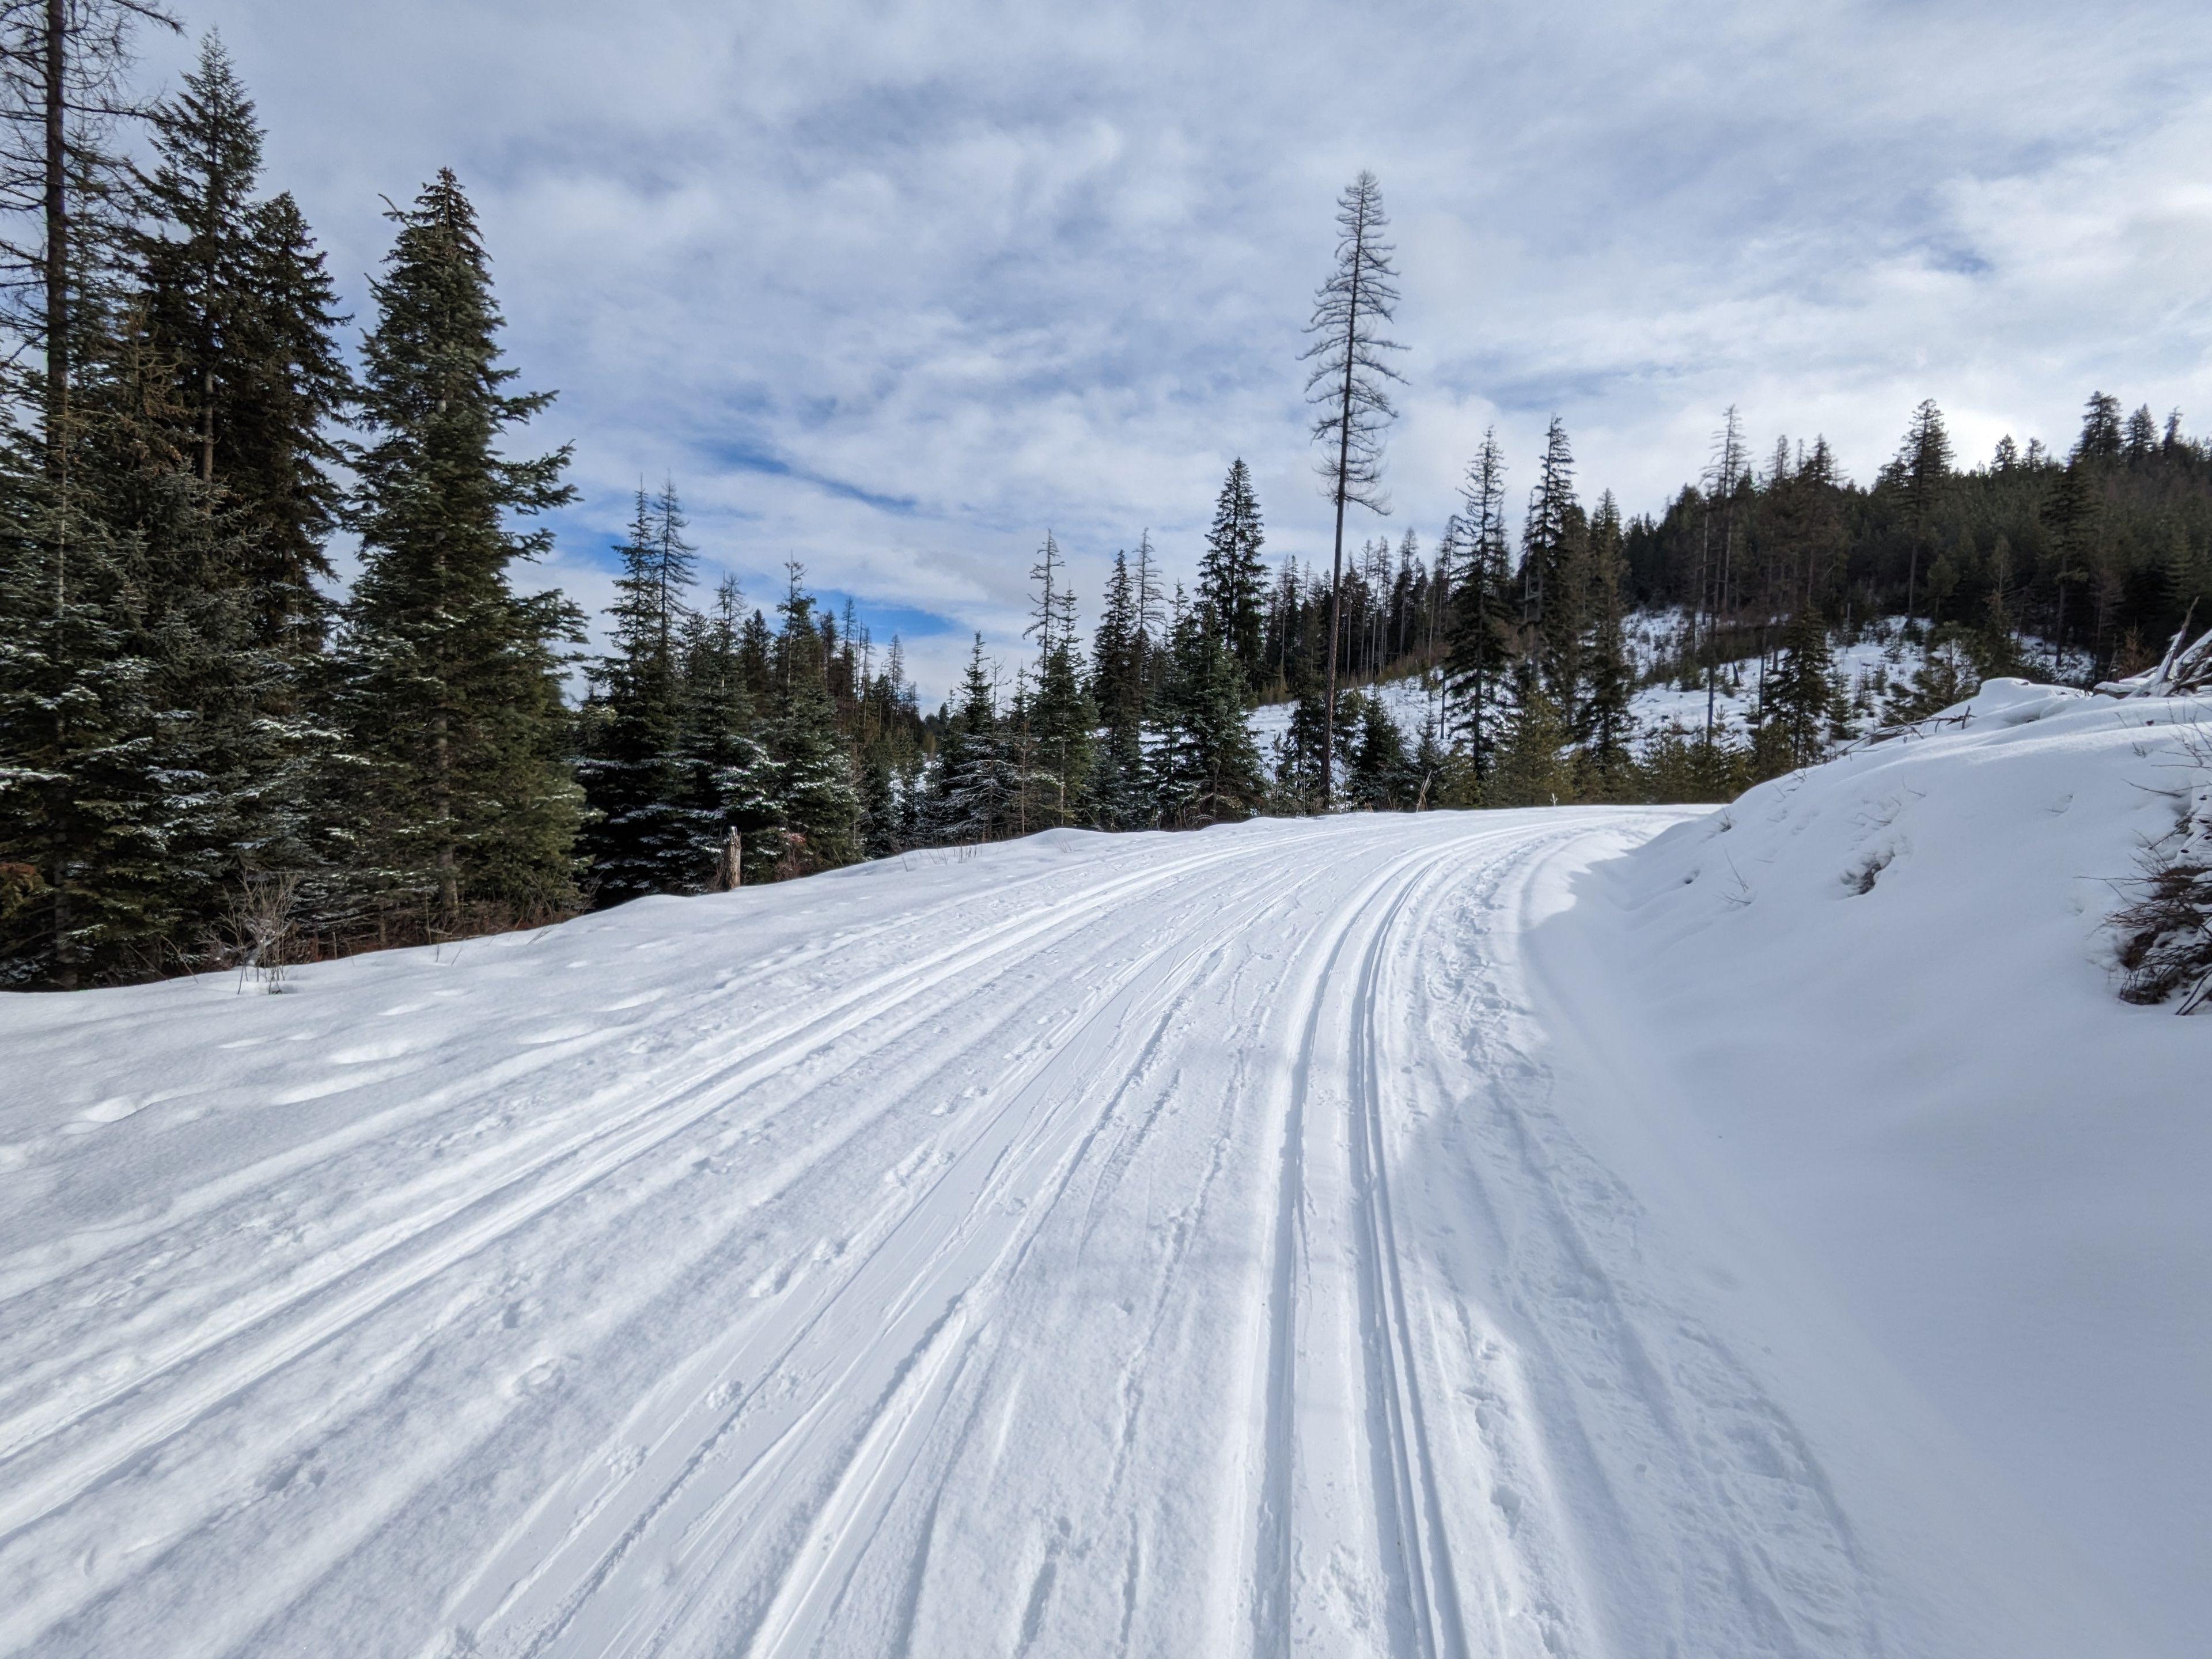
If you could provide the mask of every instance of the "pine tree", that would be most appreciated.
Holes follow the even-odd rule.
[[[1267,576],[1261,552],[1264,538],[1260,511],[1245,463],[1239,458],[1233,462],[1222,489],[1200,562],[1198,597],[1215,630],[1229,647],[1252,687],[1259,685],[1261,676],[1264,586]]]
[[[1322,805],[1327,805],[1334,787],[1334,707],[1339,655],[1342,650],[1343,533],[1346,506],[1356,503],[1380,514],[1389,511],[1382,484],[1382,434],[1395,413],[1385,382],[1403,380],[1382,354],[1405,348],[1379,334],[1379,326],[1392,320],[1398,297],[1390,247],[1380,239],[1389,224],[1375,175],[1363,170],[1339,199],[1336,268],[1318,292],[1308,332],[1317,337],[1301,360],[1314,362],[1307,386],[1308,399],[1322,408],[1311,433],[1326,451],[1319,467],[1334,511],[1332,574],[1324,675],[1322,754],[1320,769]]]
[[[1085,797],[1092,768],[1097,712],[1082,680],[1078,653],[1074,598],[1057,544],[1048,532],[1031,575],[1039,584],[1037,607],[1028,631],[1038,642],[1035,691],[1027,710],[1034,750],[1027,822],[1045,825],[1072,823]]]
[[[693,580],[695,551],[683,536],[684,520],[672,483],[655,499],[638,489],[629,536],[615,549],[623,565],[611,610],[613,650],[592,669],[592,690],[579,720],[582,737],[578,772],[589,815],[580,843],[599,905],[611,905],[647,894],[693,890],[697,882],[696,851],[683,796],[681,744],[684,692],[680,651],[689,617],[684,597]]]
[[[580,637],[580,617],[558,594],[521,597],[509,585],[508,567],[549,547],[550,532],[512,532],[505,515],[546,511],[573,497],[560,480],[568,451],[517,462],[497,453],[496,439],[545,407],[552,394],[502,392],[516,372],[500,364],[496,337],[501,322],[473,211],[449,169],[424,188],[410,207],[390,210],[398,233],[374,292],[380,318],[365,343],[364,416],[373,441],[350,452],[358,479],[349,515],[362,542],[364,569],[344,610],[335,668],[363,878],[379,903],[420,902],[432,927],[454,928],[479,907],[485,918],[555,912],[571,904],[579,793],[565,761],[568,745],[555,641]]]
[[[124,167],[107,144],[113,120],[137,115],[118,86],[137,21],[175,26],[164,12],[134,0],[77,0],[0,10],[0,207],[12,224],[0,247],[0,319],[13,338],[0,357],[0,861],[9,866],[9,903],[0,921],[0,982],[73,988],[90,981],[152,972],[177,934],[181,912],[169,865],[169,824],[180,804],[156,752],[158,643],[147,628],[144,548],[117,508],[99,465],[118,450],[115,419],[139,383],[123,360]]]
[[[1266,781],[1249,726],[1242,671],[1226,643],[1207,624],[1204,607],[1194,606],[1182,611],[1173,626],[1168,653],[1170,668],[1154,715],[1156,744],[1152,763],[1163,822],[1188,829],[1249,817],[1266,798]]]
[[[1594,782],[1583,793],[1600,799],[1618,799],[1627,790],[1633,762],[1631,746],[1635,671],[1629,657],[1623,617],[1626,566],[1622,526],[1618,505],[1609,489],[1601,495],[1589,529],[1588,635],[1582,652],[1587,684],[1576,734]]]
[[[683,882],[675,890],[698,890],[743,878],[748,868],[755,879],[768,876],[781,850],[779,839],[763,835],[781,821],[775,769],[764,748],[751,734],[755,716],[741,662],[742,603],[735,581],[724,580],[708,613],[686,615],[682,627],[680,690],[673,757],[675,798],[685,845]],[[734,836],[741,862],[729,858]]]
[[[1807,606],[1796,612],[1784,633],[1779,672],[1767,682],[1761,710],[1770,733],[1767,744],[1782,767],[1793,768],[1814,764],[1824,754],[1830,702],[1832,663],[1826,624],[1817,611]]]
[[[934,827],[938,838],[950,843],[975,843],[998,839],[1011,832],[1020,782],[999,718],[994,677],[987,670],[981,633],[975,636],[970,661],[963,678],[960,707],[953,713],[939,749],[939,794]]]
[[[1554,415],[1549,425],[1538,482],[1531,494],[1523,532],[1521,574],[1523,628],[1547,697],[1571,732],[1579,726],[1586,602],[1589,590],[1588,525],[1572,488],[1572,458],[1562,421]]]
[[[1571,736],[1559,710],[1536,676],[1530,673],[1522,683],[1512,725],[1496,769],[1482,791],[1486,806],[1536,806],[1565,804],[1575,799],[1573,767],[1562,752]]]
[[[1413,775],[1403,733],[1378,695],[1363,697],[1359,720],[1360,735],[1352,757],[1346,793],[1355,804],[1373,810],[1397,810],[1412,805],[1412,791],[1419,786]]]
[[[1146,714],[1146,643],[1134,583],[1125,553],[1117,551],[1093,643],[1092,679],[1102,731],[1088,784],[1092,818],[1103,830],[1139,828],[1150,821],[1152,808],[1141,735]]]
[[[1460,517],[1464,548],[1452,605],[1446,673],[1455,727],[1465,735],[1471,773],[1477,785],[1489,777],[1510,707],[1509,672],[1512,660],[1517,605],[1513,602],[1504,521],[1504,467],[1494,427],[1488,429],[1461,489],[1467,507]]]
[[[1917,405],[1895,464],[1911,526],[1905,617],[1909,627],[1915,615],[1921,559],[1928,543],[1929,526],[1951,476],[1952,450],[1940,410],[1932,398]]]
[[[839,729],[826,678],[827,653],[811,598],[801,586],[803,570],[795,562],[787,565],[787,593],[777,607],[781,619],[771,662],[776,690],[774,715],[766,731],[767,745],[776,769],[782,842],[781,868],[792,873],[834,867],[857,859],[860,806],[849,746]]]

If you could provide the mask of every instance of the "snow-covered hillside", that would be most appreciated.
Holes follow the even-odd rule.
[[[2186,775],[2172,703],[2139,706],[1998,684],[1964,724],[1763,787],[1722,813],[1597,808],[1257,823],[1183,836],[1056,834],[700,900],[648,900],[539,933],[318,965],[270,997],[213,978],[0,1004],[0,1651],[59,1655],[1036,1654],[2171,1656],[2199,1652],[2212,1442],[2193,1415],[2212,1385],[2212,1117],[2202,1103],[2212,1021],[2118,1002],[2102,918],[2140,843],[2172,829]]]
[[[1640,685],[1631,699],[1631,721],[1638,736],[1648,737],[1670,726],[1692,735],[1705,731],[1709,703],[1716,732],[1728,742],[1742,743],[1751,738],[1759,705],[1759,661],[1754,659],[1726,665],[1717,673],[1710,696],[1702,683],[1692,690],[1669,680]],[[1906,688],[1921,660],[1920,647],[1906,643],[1904,619],[1893,617],[1865,630],[1856,639],[1832,639],[1832,677],[1850,710],[1848,729],[1853,737],[1867,734],[1882,724],[1882,710],[1892,692]],[[1437,677],[1417,675],[1359,688],[1382,702],[1410,744],[1427,720],[1444,721]],[[1680,612],[1638,612],[1630,620],[1630,656],[1639,676],[1648,675],[1657,663],[1675,659],[1685,620]],[[1289,732],[1292,703],[1261,704],[1249,720],[1263,756],[1272,757],[1275,742]]]
[[[1764,1292],[1833,1314],[1929,1444],[1955,1440],[1977,1474],[1955,1494],[1893,1470],[1892,1490],[1923,1485],[1936,1537],[1953,1539],[1985,1523],[1948,1512],[1955,1496],[2008,1515],[1991,1583],[2038,1558],[2108,1629],[2082,1652],[2200,1653],[2212,1620],[2212,1436],[2203,1422],[2212,1368],[2212,1020],[2120,1002],[2109,917],[2154,848],[2212,787],[2212,700],[2117,701],[1999,679],[1924,737],[1888,742],[1762,787],[1583,879],[1580,902],[1541,936],[1563,1004],[1622,973],[1650,990],[1577,1027],[1635,1077],[1610,1124],[1594,1113],[1577,1124],[1651,1175],[1653,1124],[1686,1178],[1674,1190],[1686,1230],[1737,1262],[1787,1260]],[[1807,1391],[1875,1386],[1808,1349]],[[1665,1183],[1651,1176],[1638,1195],[1657,1206]]]

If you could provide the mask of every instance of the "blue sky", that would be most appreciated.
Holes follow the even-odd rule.
[[[1314,288],[1328,271],[1335,193],[1362,167],[1380,176],[1399,247],[1407,385],[1388,457],[1395,514],[1357,530],[1435,538],[1485,425],[1499,425],[1517,507],[1550,414],[1565,418],[1587,494],[1610,485],[1630,512],[1655,509],[1701,465],[1724,406],[1740,405],[1756,448],[1824,433],[1862,478],[1889,454],[1918,399],[1938,398],[1970,459],[2008,431],[2063,443],[2093,387],[2212,423],[2212,25],[2189,6],[1969,5],[1036,5],[446,0],[187,0],[190,27],[219,26],[269,127],[269,180],[298,196],[356,313],[386,238],[380,195],[404,199],[441,164],[454,166],[481,210],[522,384],[560,390],[542,439],[575,443],[580,502],[543,577],[597,605],[631,489],[674,477],[708,568],[768,602],[788,557],[908,641],[926,695],[948,686],[971,629],[1017,653],[1029,566],[1048,528],[1069,554],[1089,614],[1113,553],[1149,527],[1173,571],[1187,572],[1230,459],[1252,465],[1274,554],[1327,558],[1329,516],[1313,481],[1297,355]],[[148,41],[149,78],[173,75],[185,48]]]

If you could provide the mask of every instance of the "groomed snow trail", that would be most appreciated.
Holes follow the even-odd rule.
[[[1636,1195],[1582,1147],[1557,1109],[1516,951],[1538,881],[1637,842],[1680,814],[1590,811],[1261,823],[1177,837],[1057,836],[714,899],[647,902],[543,933],[328,965],[275,999],[212,980],[10,1003],[0,1168],[0,1650],[58,1655],[1618,1655],[1869,1654],[1895,1650],[1867,1555],[1802,1425],[1640,1238]]]

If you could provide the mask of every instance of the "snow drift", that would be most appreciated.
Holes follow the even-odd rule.
[[[1732,1263],[1790,1262],[1772,1329],[1796,1328],[1819,1392],[1882,1394],[1899,1460],[1873,1475],[1919,1512],[1923,1546],[1967,1571],[1955,1540],[1983,1534],[1983,1595],[2042,1616],[2059,1590],[2104,1652],[2195,1653],[2212,1620],[2212,1434],[2203,1417],[2212,1376],[2212,1019],[2123,1003],[2110,916],[2141,873],[2145,851],[2172,845],[2212,799],[2203,743],[2212,699],[2118,700],[2002,679],[1913,733],[1771,782],[1581,878],[1582,903],[1540,933],[1562,1006],[1581,1006],[1592,981],[1644,988],[1617,1005],[1631,1018],[1595,1035],[1635,1076],[1636,1125],[1594,1109],[1583,1127],[1644,1139],[1647,1200],[1671,1187],[1684,1227]],[[1840,1325],[1814,1339],[1804,1327],[1831,1291]],[[1927,1592],[1958,1602],[1959,1582]]]

